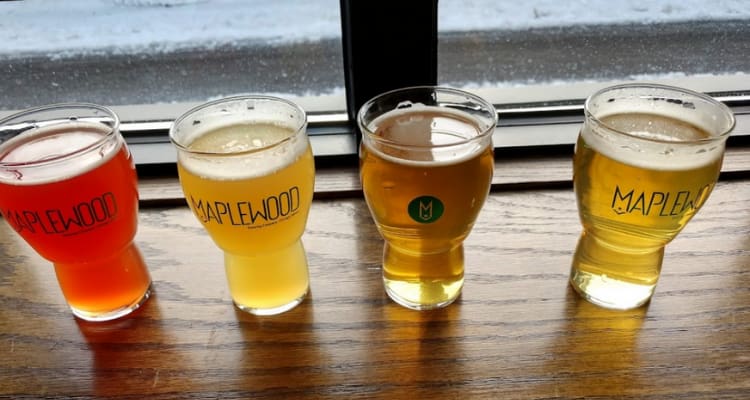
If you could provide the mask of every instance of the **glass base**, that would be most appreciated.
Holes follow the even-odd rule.
[[[309,290],[309,278],[306,254],[301,241],[298,241],[288,247],[262,254],[244,255],[225,253],[225,266],[228,283],[233,302],[238,309],[256,315],[275,315],[292,309],[303,301]]]
[[[637,308],[648,302],[653,294],[656,285],[642,285],[634,284],[610,278],[606,275],[598,275],[579,270],[574,268],[571,272],[570,282],[575,291],[586,300],[598,306],[609,309],[620,310],[627,310]]]
[[[386,243],[384,248],[383,281],[386,293],[393,301],[407,308],[415,310],[427,310],[445,307],[454,302],[460,294],[463,286],[464,257],[463,246],[459,245],[448,251],[440,253],[422,254],[400,250]]]
[[[294,308],[303,302],[309,291],[309,288],[299,297],[293,300],[286,304],[280,306],[268,308],[256,308],[237,303],[233,301],[234,305],[240,310],[254,315],[263,316],[268,316],[280,314],[290,310]]]
[[[96,313],[77,309],[71,306],[70,308],[75,317],[88,321],[97,322],[109,321],[123,317],[130,314],[134,311],[142,306],[150,297],[153,289],[151,282],[142,297],[137,300],[133,303],[116,310],[106,312]]]
[[[661,268],[664,248],[649,249],[625,248],[610,245],[585,232],[579,240],[573,260],[570,275],[570,283],[577,293],[590,302],[598,306],[610,309],[623,310],[634,309],[648,302],[654,292]]]
[[[447,284],[441,283],[417,282],[391,281],[384,278],[384,284],[386,293],[393,301],[402,306],[414,310],[428,310],[442,308],[452,304],[460,295],[463,284],[463,279]],[[443,299],[435,302],[424,302],[424,298],[439,299]],[[403,293],[408,293],[412,296],[402,296]]]
[[[125,316],[141,306],[150,296],[152,288],[152,282],[148,269],[138,248],[133,242],[119,252],[105,259],[83,261],[72,263],[54,263],[55,270],[59,285],[68,304],[76,317],[89,321],[107,321]]]

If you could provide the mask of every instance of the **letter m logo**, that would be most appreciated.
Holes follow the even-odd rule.
[[[430,201],[426,204],[420,201],[419,204],[419,216],[421,219],[426,221],[431,219],[433,214],[433,203],[434,202]]]
[[[411,201],[408,206],[408,214],[414,221],[425,224],[437,221],[442,215],[444,211],[444,205],[438,198],[430,196],[420,196]]]

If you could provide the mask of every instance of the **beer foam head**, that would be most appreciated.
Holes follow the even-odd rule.
[[[711,135],[699,128],[678,120],[660,115],[638,114],[625,114],[607,115],[593,120],[589,115],[581,131],[581,137],[586,144],[608,157],[625,164],[651,169],[666,170],[681,170],[697,168],[715,162],[723,156],[724,140],[711,140]]]
[[[113,157],[123,144],[118,134],[113,136],[113,131],[109,128],[95,123],[66,121],[60,124],[52,124],[26,130],[0,145],[0,180],[7,184],[24,185],[33,185],[65,180],[85,173],[98,167]]]
[[[218,180],[237,180],[267,175],[290,165],[307,151],[309,144],[305,131],[307,122],[305,112],[295,104],[282,99],[263,96],[239,96],[219,100],[202,105],[189,111],[177,120],[170,131],[170,137],[178,149],[178,161],[182,167],[201,177]]]
[[[408,108],[395,109],[385,113],[376,118],[368,125],[363,142],[368,149],[393,162],[412,165],[428,164],[437,166],[460,163],[475,156],[491,145],[491,133],[481,127],[481,123],[465,113],[445,107],[429,106],[422,104],[411,104]]]
[[[688,90],[669,86],[649,84],[626,84],[603,89],[588,98],[585,105],[586,119],[581,131],[581,137],[587,144],[609,157],[623,163],[646,168],[668,170],[680,170],[696,168],[716,161],[722,157],[726,139],[734,126],[734,115],[726,106],[705,95]]]
[[[178,160],[182,167],[201,177],[217,180],[238,180],[268,175],[293,163],[305,153],[309,145],[304,131],[297,131],[293,126],[274,123],[249,123],[238,120],[229,120],[223,125],[213,125],[208,129],[202,129],[199,135],[194,135],[194,139],[187,149],[178,151]]]

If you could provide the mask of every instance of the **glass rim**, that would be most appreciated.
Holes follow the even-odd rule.
[[[263,152],[286,143],[304,133],[307,125],[307,114],[303,108],[297,104],[289,100],[276,96],[264,95],[246,94],[221,98],[200,104],[188,110],[181,115],[171,124],[168,135],[172,144],[180,150],[193,155],[219,157],[236,157]],[[261,147],[232,152],[208,151],[198,151],[191,149],[186,145],[180,142],[175,136],[176,131],[179,125],[192,116],[203,110],[219,105],[242,101],[244,100],[261,100],[270,102],[281,103],[289,106],[302,117],[299,126],[294,129],[294,134],[276,142]]]
[[[435,85],[422,85],[420,86],[411,86],[390,90],[379,94],[371,98],[361,106],[357,113],[356,121],[364,137],[366,133],[367,138],[380,143],[401,148],[423,150],[447,148],[464,145],[491,137],[494,132],[498,122],[498,114],[493,104],[480,96],[464,90],[445,86]],[[441,92],[464,96],[481,104],[488,112],[492,114],[492,122],[477,135],[473,137],[446,144],[415,145],[411,144],[406,144],[389,139],[385,139],[375,134],[364,122],[364,117],[367,111],[378,101],[390,96],[401,93],[414,92],[418,91],[433,92],[431,93]],[[393,110],[389,110],[380,115],[382,115]]]
[[[92,109],[101,111],[111,117],[113,122],[112,126],[104,124],[99,124],[107,127],[107,132],[100,138],[90,144],[56,156],[39,160],[7,162],[0,160],[0,167],[4,168],[27,167],[27,168],[47,165],[56,163],[82,153],[87,152],[104,144],[119,134],[120,121],[118,115],[109,107],[92,103],[78,102],[71,102],[67,103],[57,103],[35,107],[20,111],[4,118],[0,119],[0,129],[11,125],[11,121],[43,112],[58,110],[73,109]],[[79,119],[81,117],[75,116],[70,116],[65,119],[18,120],[17,124],[31,124],[35,125],[40,122],[60,121],[47,126],[55,126],[65,124]],[[18,133],[11,138],[14,138],[30,129],[40,129],[39,125]],[[0,149],[7,141],[7,140],[0,143]]]
[[[605,87],[591,94],[584,102],[584,115],[586,119],[594,121],[597,125],[617,134],[636,139],[656,143],[677,145],[704,144],[726,139],[735,127],[736,121],[734,114],[729,107],[709,95],[684,88],[670,85],[651,83],[626,83],[617,85]],[[620,129],[615,128],[604,122],[591,111],[591,104],[595,99],[610,92],[621,90],[636,90],[634,89],[661,90],[666,94],[667,92],[678,93],[696,98],[712,106],[722,113],[729,122],[723,131],[715,135],[712,133],[710,137],[704,138],[681,140],[671,140],[640,136]],[[651,93],[639,95],[642,98],[654,97],[655,95]]]

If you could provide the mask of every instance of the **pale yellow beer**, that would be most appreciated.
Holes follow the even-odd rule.
[[[607,99],[595,105],[596,116],[588,115],[578,138],[574,159],[574,182],[580,216],[584,230],[575,254],[571,272],[571,283],[578,292],[593,303],[609,308],[626,309],[637,307],[650,299],[659,279],[665,245],[674,239],[707,200],[718,178],[722,163],[726,134],[733,124],[731,117],[718,130],[711,122],[714,118],[702,118],[703,108],[696,110],[695,101],[708,101],[700,94],[696,100],[692,94],[657,86],[658,94],[639,87],[632,88],[634,94],[645,90],[644,96],[652,95],[652,108],[647,101],[631,96],[626,87],[619,95],[627,95],[624,106],[615,105],[608,109]],[[718,111],[710,115],[728,116],[721,107],[716,107]]]
[[[214,241],[224,251],[226,272],[232,299],[238,308],[255,314],[268,315],[286,311],[302,301],[308,290],[309,284],[307,260],[301,240],[305,227],[313,195],[314,175],[313,155],[304,129],[291,123],[243,117],[239,115],[228,115],[215,124],[190,135],[178,157],[178,169],[181,183],[188,205]]]
[[[383,265],[383,278],[386,291],[397,303],[413,309],[426,309],[445,306],[455,300],[460,293],[464,280],[464,264],[463,241],[468,236],[487,197],[494,169],[493,152],[488,125],[494,126],[494,121],[486,122],[450,108],[431,106],[414,106],[407,109],[396,109],[379,116],[365,126],[373,129],[364,131],[360,151],[360,171],[364,195],[374,220],[385,241]]]

